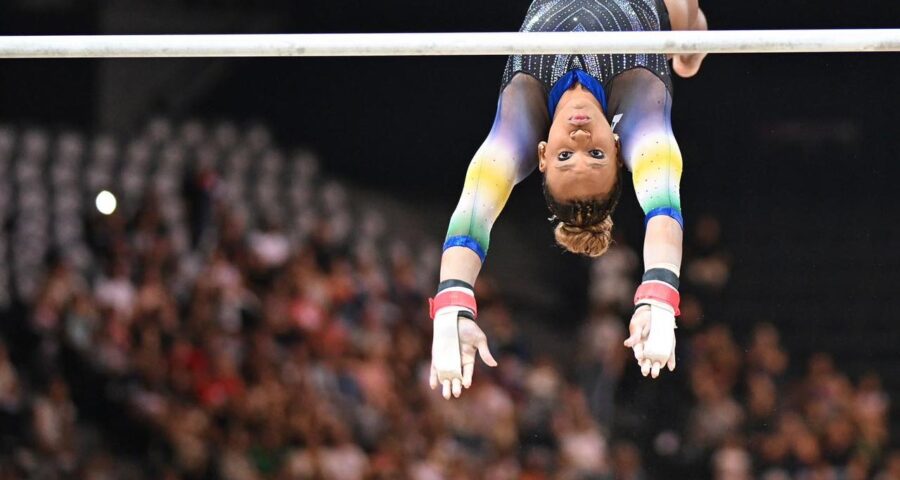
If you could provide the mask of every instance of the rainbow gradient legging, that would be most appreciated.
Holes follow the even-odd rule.
[[[505,205],[514,186],[530,174],[537,166],[537,144],[546,138],[550,123],[545,90],[538,81],[523,74],[518,74],[502,89],[494,122],[488,136],[471,160],[460,199],[450,221],[444,248],[463,247],[474,250],[484,262],[489,246],[491,228]],[[682,224],[679,187],[682,170],[682,157],[671,127],[672,95],[662,80],[645,68],[636,68],[622,73],[611,81],[608,88],[608,119],[622,114],[613,131],[619,134],[624,163],[632,174],[634,190],[647,220],[657,215],[670,216]]]

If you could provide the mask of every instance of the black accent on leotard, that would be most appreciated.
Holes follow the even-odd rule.
[[[657,31],[670,29],[668,13],[662,0],[533,0],[519,31],[528,32],[593,31]],[[502,80],[502,90],[517,73],[526,73],[538,79],[548,91],[561,76],[573,69],[582,69],[597,79],[608,89],[613,78],[625,71],[635,68],[646,68],[659,77],[670,91],[672,87],[669,67],[665,55],[657,54],[594,54],[587,53],[570,55],[511,55],[508,59]]]

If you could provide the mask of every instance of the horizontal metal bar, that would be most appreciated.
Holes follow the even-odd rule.
[[[0,36],[0,58],[126,58],[149,57],[266,57],[285,56],[308,57],[549,54],[596,53],[780,53],[805,52],[900,52],[900,29],[838,29],[831,30],[664,31],[660,32],[537,32],[342,34],[235,34],[213,35],[112,35],[90,36]]]

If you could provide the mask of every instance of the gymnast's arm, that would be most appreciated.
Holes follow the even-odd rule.
[[[671,126],[671,116],[672,96],[663,83],[652,73],[643,69],[635,69],[621,75],[616,81],[625,80],[623,87],[615,86],[616,111],[624,113],[615,130],[620,133],[622,150],[626,164],[631,172],[636,196],[645,214],[646,227],[644,245],[644,257],[645,269],[662,264],[666,265],[677,274],[681,267],[682,251],[683,223],[680,198],[680,182],[683,166],[682,157]]]
[[[636,310],[629,327],[630,335],[625,345],[632,348],[644,376],[657,377],[663,367],[675,369],[675,318],[679,313],[678,281],[682,258],[683,225],[679,188],[683,164],[681,154],[673,133],[670,120],[672,97],[664,83],[648,70],[635,69],[621,75],[614,81],[622,83],[613,87],[611,102],[615,111],[623,114],[616,128],[621,137],[622,155],[632,174],[635,193],[645,214],[644,267],[643,282],[635,294]]]
[[[441,281],[455,279],[474,285],[489,247],[489,239],[491,228],[502,210],[514,186],[530,174],[537,165],[536,147],[550,127],[543,87],[537,80],[527,75],[519,74],[514,77],[501,93],[497,111],[491,131],[470,162],[460,199],[451,217],[445,242],[440,275]]]
[[[433,319],[432,364],[429,382],[432,390],[441,385],[443,398],[459,397],[463,389],[471,386],[476,351],[487,365],[497,366],[488,348],[486,336],[474,321],[477,315],[473,287],[488,249],[490,231],[515,185],[531,173],[537,163],[537,144],[550,126],[543,88],[532,76],[516,75],[501,93],[493,126],[488,136],[471,160],[460,199],[450,221],[441,264],[440,283],[437,294],[430,302],[430,312]]]

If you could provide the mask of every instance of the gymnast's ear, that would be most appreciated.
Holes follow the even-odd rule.
[[[539,163],[538,168],[541,173],[545,172],[547,167],[547,163],[545,157],[547,142],[543,141],[538,144],[538,155]]]

